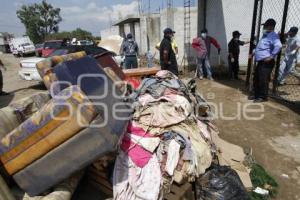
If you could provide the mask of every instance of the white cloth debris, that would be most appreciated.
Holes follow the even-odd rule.
[[[255,193],[263,195],[269,195],[269,191],[261,188],[260,187],[256,187],[254,191]]]
[[[162,194],[160,193],[162,178],[160,167],[158,160],[155,154],[153,156],[149,161],[147,165],[142,168],[137,167],[126,153],[121,151],[116,160],[113,179],[113,183],[114,199],[117,200],[158,200],[162,199]]]
[[[135,143],[140,145],[141,146],[146,150],[152,153],[153,153],[159,144],[160,143],[160,139],[157,137],[143,137],[132,134],[129,135],[129,136],[131,140]]]
[[[178,144],[174,139],[170,142],[168,150],[168,155],[166,164],[165,169],[167,173],[171,176],[173,176],[174,172],[175,169],[177,165],[179,160],[179,156],[180,144]]]

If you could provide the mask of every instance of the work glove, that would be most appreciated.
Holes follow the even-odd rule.
[[[231,58],[231,61],[232,63],[236,61],[235,60],[234,58]]]
[[[218,55],[220,55],[221,49],[219,47],[218,51]]]

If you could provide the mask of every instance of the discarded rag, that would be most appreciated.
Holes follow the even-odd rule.
[[[162,176],[160,170],[160,166],[157,158],[155,154],[154,154],[145,167],[141,168],[135,165],[135,164],[127,154],[121,151],[116,160],[115,165],[113,179],[113,183],[114,199],[121,200],[162,200],[162,195],[161,190]]]

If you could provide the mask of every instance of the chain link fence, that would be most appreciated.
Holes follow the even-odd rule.
[[[254,43],[251,49],[250,47],[250,53],[257,42],[261,37],[262,29],[261,24],[269,18],[276,19],[277,25],[274,31],[279,33],[283,44],[282,50],[277,59],[275,68],[272,75],[272,84],[270,85],[271,95],[272,97],[294,103],[300,105],[300,51],[295,54],[292,58],[290,54],[286,53],[287,45],[289,38],[287,38],[286,34],[290,28],[294,26],[300,28],[300,15],[298,14],[300,9],[300,0],[255,0],[254,4],[253,21],[251,41]],[[247,79],[247,83],[250,87],[252,84],[253,74],[255,66],[255,62],[248,62]],[[287,75],[280,81],[279,80],[281,74]],[[284,66],[282,63],[286,61],[289,60],[288,64]],[[300,31],[298,36],[300,39]]]

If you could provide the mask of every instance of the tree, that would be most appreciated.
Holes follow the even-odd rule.
[[[44,0],[39,4],[35,3],[36,4],[28,5],[29,6],[24,5],[16,12],[17,16],[24,25],[26,29],[26,33],[34,43],[42,42],[45,38],[48,35],[52,33],[57,33],[59,29],[58,23],[59,24],[62,20],[62,19],[60,15],[60,8],[55,8],[50,4],[49,4]]]
[[[83,40],[87,39],[89,40],[93,40],[94,38],[92,34],[92,33],[82,29],[78,28],[74,30],[69,32],[67,31],[60,32],[56,33],[50,34],[46,37],[48,40],[55,39],[61,39],[70,38],[68,39],[76,38],[78,40]]]

